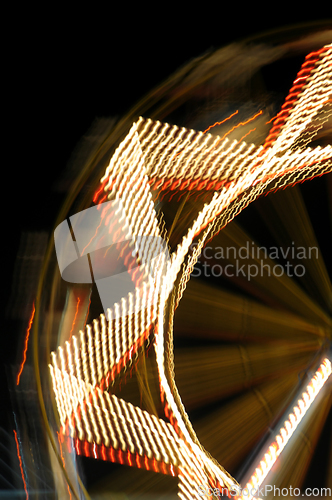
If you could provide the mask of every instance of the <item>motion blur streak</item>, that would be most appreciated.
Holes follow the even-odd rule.
[[[277,459],[285,447],[301,421],[328,379],[332,372],[332,366],[330,360],[326,358],[322,363],[311,380],[310,384],[307,386],[306,391],[302,394],[302,398],[298,400],[297,405],[293,408],[293,412],[289,414],[288,418],[276,437],[274,441],[270,446],[246,486],[250,492],[260,487],[275,463]],[[252,499],[254,495],[250,494],[242,498]]]
[[[33,303],[33,308],[30,319],[26,334],[25,341],[25,345],[23,353],[23,359],[21,364],[20,369],[17,376],[16,383],[18,385],[19,385],[20,379],[24,366],[26,359],[28,344],[31,327],[32,325],[35,312],[35,306]]]
[[[76,311],[72,326],[70,333],[69,337],[70,336],[71,338],[71,334],[72,335],[76,320],[78,312],[80,301],[80,297],[78,297],[77,300],[77,304]]]
[[[211,239],[250,203],[263,194],[332,171],[332,147],[305,147],[332,112],[327,99],[332,91],[331,65],[332,50],[330,45],[308,56],[264,144],[260,146],[226,138],[230,131],[220,137],[143,118],[133,123],[127,135],[115,151],[101,181],[101,188],[95,193],[94,200],[102,211],[104,199],[115,200],[122,208],[114,212],[123,241],[132,236],[135,252],[128,246],[132,258],[144,254],[144,262],[153,267],[153,272],[139,276],[131,264],[130,255],[123,255],[136,289],[108,309],[83,330],[51,354],[52,362],[49,366],[61,425],[60,433],[71,438],[78,454],[179,476],[179,498],[198,498],[198,485],[230,488],[237,483],[204,449],[195,433],[180,397],[175,381],[173,353],[173,316],[204,246]],[[152,334],[159,377],[160,395],[169,423],[109,393],[107,389],[130,368]],[[163,252],[158,259],[153,259],[161,235],[170,240],[158,219],[152,197],[153,189],[158,197],[162,191],[206,191],[206,202],[199,210],[196,219],[185,225],[185,234],[167,261]],[[283,448],[330,373],[331,366],[326,359],[277,438],[276,447],[270,449],[265,470]],[[245,369],[245,378],[250,368],[245,350],[240,348],[240,359]],[[257,389],[253,396],[269,411],[269,406]],[[146,246],[139,238],[147,235],[155,237],[156,242]],[[304,308],[294,287],[293,307]],[[108,221],[103,211],[100,223],[108,224],[110,233],[114,228],[114,221]],[[313,316],[322,314],[315,305],[310,304],[309,313]],[[315,329],[311,323],[302,321],[309,333]],[[237,126],[250,122],[260,115],[261,111]],[[198,244],[190,254],[195,237]],[[325,330],[316,334],[324,338]],[[270,384],[278,387],[279,380]],[[98,227],[93,238],[98,237]]]
[[[15,430],[13,430],[16,444],[17,450],[17,454],[19,461],[20,469],[26,495],[26,500],[30,499],[29,498],[25,477],[23,470],[22,462],[19,445],[17,434]]]
[[[233,131],[237,128],[241,126],[245,125],[249,123],[262,114],[263,112],[261,109],[260,111],[250,118],[243,122],[241,122],[228,131],[220,140],[222,140]],[[241,142],[242,139],[241,138],[239,142]],[[244,136],[245,137],[247,134]]]
[[[228,120],[230,119],[237,114],[238,114],[238,110],[236,111],[223,120],[218,122],[216,122],[212,125],[210,125],[207,129],[203,131],[204,134],[210,130],[212,128],[216,126],[220,125],[224,123]]]
[[[60,452],[61,457],[64,469],[66,468],[65,460],[63,454],[62,450],[62,446],[60,434],[61,433],[57,432],[58,439]],[[72,497],[69,485],[67,485],[67,487],[69,495],[69,500],[73,499],[72,498]]]

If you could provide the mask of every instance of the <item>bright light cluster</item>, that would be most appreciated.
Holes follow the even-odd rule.
[[[137,273],[132,263],[135,253],[129,243],[122,251],[136,288],[134,293],[125,297],[97,319],[52,355],[51,377],[61,424],[61,434],[72,436],[77,453],[179,476],[179,498],[199,498],[197,485],[229,488],[237,483],[200,445],[181,402],[174,380],[172,353],[165,357],[165,343],[172,340],[172,315],[181,298],[193,267],[205,243],[252,201],[263,193],[330,172],[332,168],[332,146],[310,148],[304,147],[323,124],[331,110],[332,79],[331,75],[332,45],[308,56],[264,145],[260,146],[200,132],[141,118],[132,127],[113,155],[93,200],[103,212],[103,202],[112,199],[121,204],[122,212],[102,213],[101,226],[122,231],[124,241],[129,234],[134,240],[136,255],[145,255],[144,262],[153,263],[153,273]],[[161,396],[170,425],[105,391],[132,363],[150,334],[154,334],[154,344],[159,373]],[[168,239],[156,216],[151,190],[160,196],[162,191],[169,192],[207,191],[211,196],[168,261],[161,252],[160,258],[154,261],[155,249],[142,243],[138,237],[145,235]],[[272,460],[277,457],[277,451],[283,448],[317,392],[314,381],[302,403],[297,407],[277,439],[276,447],[269,450]],[[181,273],[175,303],[171,308],[167,326],[165,322],[165,308],[179,273]],[[187,255],[195,236],[199,242],[192,254]],[[326,377],[327,361],[315,377]],[[98,238],[98,227],[94,237]]]
[[[293,408],[293,412],[289,414],[288,419],[284,422],[284,426],[280,430],[274,441],[270,446],[246,486],[249,492],[256,490],[260,487],[288,442],[291,437],[313,402],[332,372],[332,366],[330,361],[326,358],[316,372],[306,390]],[[254,496],[246,496],[250,500]]]

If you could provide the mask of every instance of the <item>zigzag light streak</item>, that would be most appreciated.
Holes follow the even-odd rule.
[[[304,148],[308,142],[323,124],[331,110],[332,80],[331,76],[332,46],[329,45],[307,57],[283,107],[262,147],[235,141],[141,118],[133,126],[114,154],[101,181],[101,186],[94,198],[102,213],[100,227],[122,232],[123,240],[132,235],[135,247],[129,242],[121,251],[136,288],[135,293],[123,298],[90,326],[53,353],[50,369],[62,433],[73,438],[76,453],[153,470],[179,477],[179,498],[199,498],[197,486],[232,487],[236,482],[200,445],[185,411],[176,387],[173,370],[172,337],[173,312],[180,300],[191,272],[204,244],[251,202],[263,193],[330,172],[332,163],[332,147]],[[105,390],[129,367],[143,345],[153,332],[161,395],[170,424],[112,395]],[[159,240],[163,235],[155,213],[151,190],[159,194],[163,191],[207,191],[212,199],[205,205],[169,260],[161,253],[159,259],[154,259]],[[107,198],[118,200],[123,212],[107,212],[102,203]],[[166,308],[179,272],[180,278],[176,299],[171,300],[168,324],[164,324]],[[156,236],[156,246],[148,245],[139,239],[140,235]],[[146,263],[146,271],[138,272],[135,267],[137,258]],[[189,249],[195,237],[199,237],[194,253],[188,256]],[[98,227],[93,238],[98,238]],[[146,272],[151,265],[153,273]]]
[[[275,439],[275,442],[271,444],[246,486],[247,491],[251,492],[261,487],[268,474],[271,470],[277,459],[282,452],[291,437],[294,433],[298,425],[302,420],[318,394],[332,373],[332,366],[330,361],[326,358],[322,363],[304,392],[301,399],[299,399],[284,424]],[[249,494],[240,498],[251,500],[254,496]]]

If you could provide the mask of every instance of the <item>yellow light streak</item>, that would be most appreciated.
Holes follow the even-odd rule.
[[[332,373],[332,368],[331,361],[326,357],[308,385],[305,392],[302,394],[302,398],[297,401],[297,405],[293,408],[293,412],[289,414],[288,419],[284,422],[284,426],[279,430],[279,434],[275,438],[275,442],[271,444],[246,486],[251,491],[261,486],[293,434],[317,396]],[[255,497],[251,495],[243,496],[241,498],[250,500]]]

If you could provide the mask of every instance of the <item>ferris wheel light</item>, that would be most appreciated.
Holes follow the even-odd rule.
[[[165,351],[166,334],[164,324],[166,305],[182,268],[176,304],[181,298],[194,265],[204,245],[216,232],[215,221],[224,211],[226,223],[232,220],[234,207],[239,211],[267,190],[280,188],[332,170],[332,147],[305,149],[308,139],[303,133],[307,128],[315,132],[317,114],[326,104],[332,89],[331,67],[332,49],[328,46],[310,56],[298,75],[281,112],[277,117],[263,146],[251,144],[218,136],[200,132],[141,118],[134,124],[113,155],[94,197],[100,213],[100,223],[83,251],[98,237],[98,230],[107,224],[112,225],[112,220],[102,204],[107,198],[116,198],[120,208],[114,213],[122,223],[124,239],[132,238],[136,244],[140,235],[148,234],[160,239],[164,233],[158,222],[152,200],[151,190],[168,191],[182,190],[211,191],[211,200],[206,203],[169,259],[161,257],[154,262],[152,277],[145,271],[141,274],[131,265],[132,251],[125,258],[130,276],[135,284],[135,291],[123,297],[90,325],[51,354],[50,372],[61,425],[61,433],[73,437],[76,450],[88,456],[116,461],[130,465],[179,476],[179,497],[196,498],[198,494],[195,488],[200,484],[217,484],[232,489],[236,481],[205,452],[193,430],[176,388],[170,356]],[[120,399],[106,390],[133,362],[150,333],[154,332],[154,346],[159,375],[160,392],[170,424]],[[331,374],[331,361],[325,359],[276,436],[247,485],[251,490],[262,484],[299,424]],[[195,236],[199,236],[197,248],[185,266],[185,260]],[[150,264],[153,260],[153,248],[144,248],[144,254]],[[260,111],[239,126],[252,121],[261,115]]]
[[[307,386],[307,391],[302,394],[302,398],[298,400],[297,404],[294,408],[294,413],[290,413],[288,420],[286,420],[283,427],[279,430],[279,434],[275,438],[276,444],[270,446],[268,451],[248,482],[246,487],[252,490],[253,486],[252,486],[255,482],[255,487],[260,487],[263,483],[285,447],[293,434],[317,396],[329,378],[332,372],[332,368],[331,361],[327,358],[325,358]],[[242,496],[241,498],[247,498]],[[259,478],[257,483],[258,476]]]

